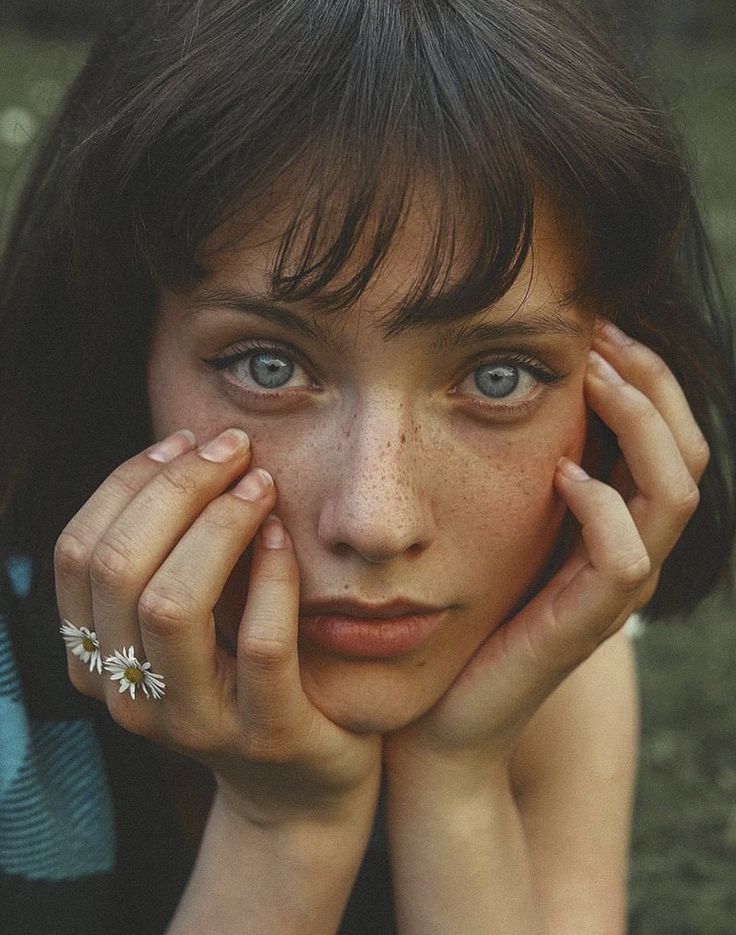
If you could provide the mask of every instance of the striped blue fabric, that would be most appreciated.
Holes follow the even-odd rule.
[[[28,717],[23,705],[20,679],[17,672],[6,617],[0,612],[0,868],[5,874],[21,876],[30,880],[62,881],[111,871],[115,857],[115,839],[113,810],[102,756],[96,736],[90,723],[82,720],[37,722]],[[27,595],[30,584],[30,567],[21,559],[15,559],[6,566],[16,594],[21,598]]]

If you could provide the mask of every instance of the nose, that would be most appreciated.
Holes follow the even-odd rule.
[[[333,477],[326,480],[326,490],[319,518],[318,537],[329,548],[358,555],[367,562],[384,563],[403,555],[418,555],[430,545],[437,533],[429,493],[423,482],[426,473],[426,457],[422,456],[421,436],[414,420],[405,418],[401,412],[391,412],[388,405],[378,405],[368,412],[352,417],[334,446]]]

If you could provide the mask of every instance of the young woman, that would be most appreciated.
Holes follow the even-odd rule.
[[[652,617],[691,607],[712,588],[733,540],[734,373],[728,321],[712,295],[713,279],[685,172],[661,123],[591,15],[568,1],[179,0],[134,5],[111,19],[42,146],[11,233],[1,275],[3,546],[8,571],[6,681],[19,753],[8,775],[3,887],[15,919],[64,931],[279,932],[621,932],[636,738],[636,692],[623,622],[645,604]],[[62,627],[69,673],[79,698],[63,684]]]

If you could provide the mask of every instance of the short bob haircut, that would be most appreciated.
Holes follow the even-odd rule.
[[[430,180],[438,206],[432,242],[402,300],[386,313],[394,333],[412,324],[460,319],[488,307],[508,290],[530,249],[535,209],[541,197],[551,200],[580,266],[573,300],[615,321],[664,357],[680,382],[714,454],[701,486],[701,505],[669,559],[648,612],[654,618],[689,610],[712,588],[734,542],[736,425],[733,340],[683,161],[663,121],[625,65],[615,43],[585,4],[571,0],[139,0],[127,0],[105,28],[40,146],[11,230],[0,274],[0,491],[2,552],[30,555],[48,587],[53,544],[63,526],[113,467],[151,442],[145,390],[145,360],[159,289],[191,286],[206,274],[205,245],[229,217],[255,226],[264,195],[285,191],[286,220],[271,278],[273,297],[285,302],[309,300],[328,314],[339,314],[361,295],[402,225],[413,185]],[[464,276],[448,280],[462,236]],[[344,272],[361,240],[360,267],[347,281]]]

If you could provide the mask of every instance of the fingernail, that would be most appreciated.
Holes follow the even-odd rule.
[[[261,533],[262,542],[267,549],[283,549],[286,545],[286,538],[284,529],[282,523],[275,515],[271,515],[262,526]]]
[[[611,383],[621,385],[625,382],[611,364],[596,352],[591,350],[589,353],[589,360],[594,373],[601,379]]]
[[[590,476],[582,467],[575,462],[567,458],[563,457],[559,461],[557,465],[560,471],[572,480],[581,481],[589,480]]]
[[[619,346],[630,346],[634,344],[634,340],[631,338],[610,321],[604,320],[598,328],[598,335],[612,344]]]
[[[249,446],[249,440],[247,434],[239,429],[232,428],[226,430],[210,441],[198,451],[202,458],[211,462],[222,463],[243,454]]]
[[[177,457],[191,450],[196,444],[196,438],[190,430],[184,429],[172,434],[162,441],[149,448],[145,453],[151,460],[161,463],[168,463]]]
[[[262,498],[270,491],[273,486],[273,480],[270,474],[262,468],[257,468],[244,476],[232,490],[232,494],[242,499],[249,501],[255,501]]]

